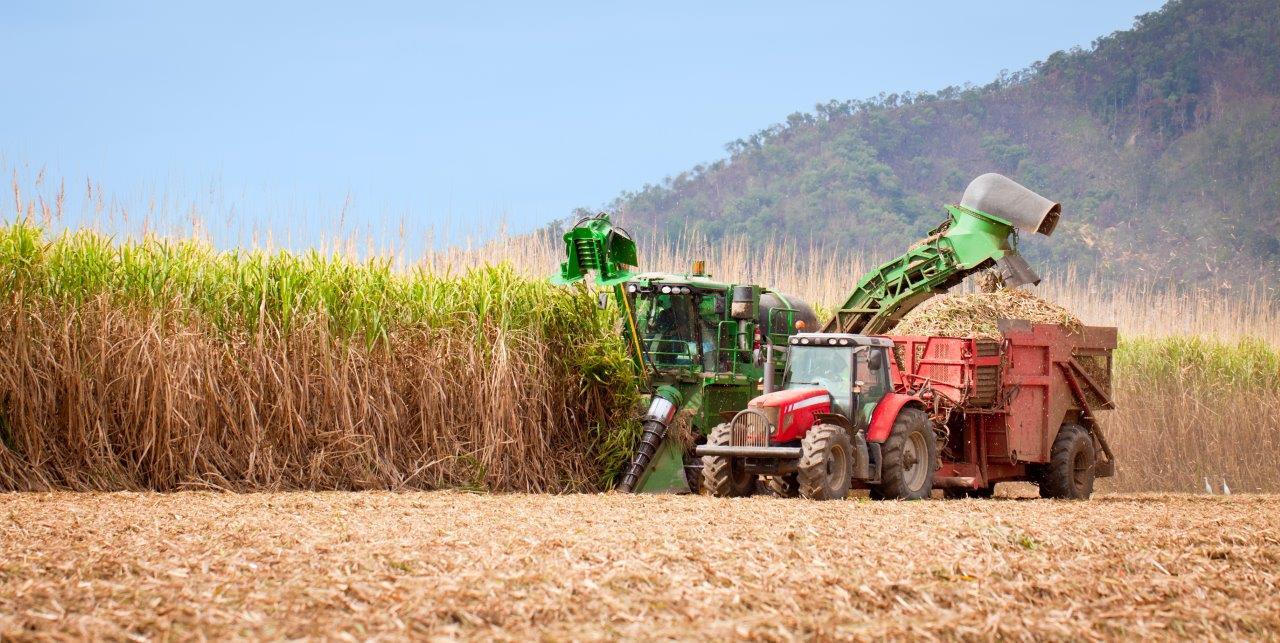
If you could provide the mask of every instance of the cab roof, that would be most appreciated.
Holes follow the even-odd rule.
[[[886,338],[844,333],[797,333],[790,338],[789,343],[793,345],[838,346],[871,346],[889,348],[893,348],[893,342]]]
[[[731,288],[734,284],[716,279],[708,275],[696,275],[656,272],[647,272],[636,275],[630,279],[627,283],[637,283],[643,286],[650,286],[659,284],[672,285],[686,285],[702,289],[725,290]]]

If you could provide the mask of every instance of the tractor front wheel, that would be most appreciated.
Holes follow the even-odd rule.
[[[871,495],[873,499],[894,499],[907,500],[928,498],[932,490],[937,460],[937,440],[927,415],[922,409],[907,406],[901,410],[882,449],[881,483],[873,487]]]
[[[1040,494],[1042,498],[1083,500],[1089,498],[1092,494],[1095,475],[1095,453],[1092,435],[1083,427],[1075,424],[1064,424],[1060,429],[1052,445],[1050,462],[1044,467],[1039,483]]]
[[[830,424],[821,424],[814,427],[807,433],[802,442],[802,455],[798,470],[799,493],[802,497],[815,500],[837,500],[847,498],[852,480],[851,456],[852,450],[850,438],[844,428]]]
[[[754,475],[747,473],[740,458],[721,456],[703,456],[702,477],[702,488],[713,497],[742,497],[751,495],[755,486]],[[714,446],[729,446],[731,442],[731,424],[723,423],[714,428],[708,437],[707,444]]]

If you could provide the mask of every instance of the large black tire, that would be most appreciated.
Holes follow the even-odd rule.
[[[882,449],[881,483],[872,487],[872,499],[895,499],[906,500],[927,498],[931,494],[937,463],[937,439],[926,413],[919,408],[906,407],[899,412],[889,436],[884,443]]]
[[[802,497],[815,500],[838,500],[847,497],[852,481],[851,442],[845,428],[829,424],[820,424],[810,429],[802,441],[802,454],[798,471],[799,493]]]
[[[1050,462],[1042,469],[1041,478],[1039,482],[1040,494],[1042,498],[1083,500],[1091,497],[1095,476],[1096,456],[1092,436],[1084,427],[1074,424],[1065,424],[1060,428],[1051,450]]]
[[[744,471],[741,459],[721,456],[703,456],[702,479],[702,488],[713,497],[742,497],[751,495],[755,487],[755,476]],[[723,423],[714,428],[708,437],[707,444],[714,446],[729,446],[731,442],[731,424]]]
[[[703,481],[702,472],[703,467],[702,458],[693,455],[691,450],[684,454],[684,474],[691,494],[700,494]]]
[[[766,476],[764,479],[764,487],[768,494],[773,496],[785,498],[796,498],[799,494],[799,487],[798,474],[793,473],[777,476]]]

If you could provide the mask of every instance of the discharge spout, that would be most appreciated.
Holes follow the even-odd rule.
[[[961,206],[996,216],[1008,221],[1021,230],[1047,235],[1051,235],[1061,215],[1061,205],[1035,192],[1000,174],[988,173],[975,178],[967,187],[960,202]]]
[[[858,333],[871,335],[889,332],[903,316],[928,299],[959,284],[971,274],[994,266],[1008,287],[1037,283],[1041,280],[1015,248],[1015,230],[1051,235],[1062,213],[1060,205],[999,174],[989,173],[978,177],[969,184],[959,205],[946,205],[950,218],[901,256],[886,263],[864,275],[846,301],[823,327],[824,332]]]

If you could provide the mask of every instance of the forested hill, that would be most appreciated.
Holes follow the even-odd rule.
[[[1062,51],[982,87],[948,88],[932,93],[885,95],[869,100],[832,101],[728,145],[728,157],[621,196],[610,206],[635,230],[652,229],[675,235],[691,231],[713,239],[728,235],[834,240],[888,259],[945,217],[941,204],[957,202],[969,179],[988,171],[999,171],[1064,204],[1063,222],[1051,241],[1022,237],[1023,248],[1040,264],[1062,261],[1115,274],[1159,275],[1208,285],[1255,274],[1280,277],[1280,0],[1174,0],[1158,11],[1138,17],[1133,28],[1098,39],[1091,48]]]

